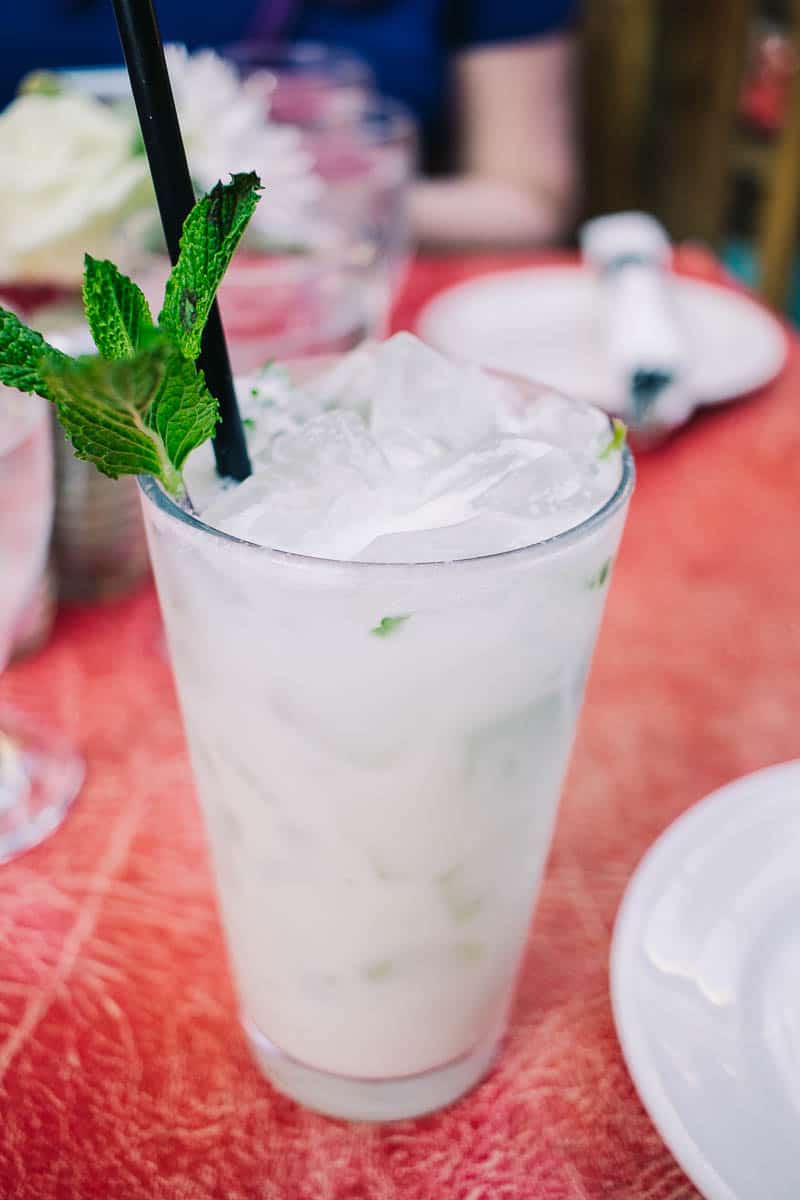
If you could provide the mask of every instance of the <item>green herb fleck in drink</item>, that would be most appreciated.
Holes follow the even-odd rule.
[[[627,425],[620,419],[615,417],[611,419],[612,435],[610,439],[600,452],[598,457],[602,460],[609,458],[615,452],[621,451],[625,443],[627,434]]]
[[[396,616],[384,616],[375,627],[372,628],[370,632],[375,636],[383,638],[387,637],[398,631],[405,622],[409,620],[411,614],[404,614]]]
[[[613,559],[608,557],[599,569],[587,582],[588,589],[596,590],[601,588],[607,583]]]

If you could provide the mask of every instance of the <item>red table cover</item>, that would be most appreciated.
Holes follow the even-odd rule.
[[[159,653],[159,617],[151,586],[120,602],[63,614],[47,649],[7,672],[2,696],[66,733],[88,759],[88,782],[66,823],[45,845],[0,869],[0,1198],[29,1200],[687,1200],[697,1195],[660,1140],[635,1095],[614,1034],[608,995],[608,944],[620,896],[642,852],[674,818],[710,790],[744,772],[800,755],[800,565],[797,558],[800,474],[800,352],[795,342],[782,378],[760,395],[701,416],[663,448],[640,458],[638,487],[615,576],[554,844],[504,1053],[490,1079],[444,1114],[384,1127],[354,1126],[313,1115],[275,1093],[253,1065],[240,1032],[169,668]],[[421,261],[412,272],[397,322],[404,324],[434,289],[511,259]]]

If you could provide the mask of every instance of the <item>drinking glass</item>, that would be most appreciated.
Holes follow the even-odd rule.
[[[46,563],[53,511],[53,472],[50,416],[46,402],[38,397],[23,396],[12,389],[0,389],[0,673],[7,664],[16,633]],[[39,730],[19,714],[4,709],[0,714],[0,863],[8,860],[42,840],[56,827],[79,789],[83,776],[83,762],[54,736]]]
[[[386,336],[392,301],[404,279],[411,253],[409,197],[416,162],[416,134],[413,119],[401,104],[379,97],[365,97],[356,116],[325,126],[300,127],[304,147],[310,152],[314,169],[325,185],[315,207],[320,229],[326,231],[323,244],[295,252],[239,250],[219,290],[219,301],[236,373],[251,371],[271,358],[286,359],[343,352],[366,338]],[[162,282],[147,282],[155,295]]]
[[[345,231],[349,262],[364,296],[368,335],[376,338],[386,336],[391,304],[404,280],[411,254],[410,190],[416,170],[418,147],[417,130],[411,113],[400,102],[371,94],[351,120],[325,128],[305,128],[303,141],[312,155],[317,173],[327,185],[320,201],[320,212],[336,227]]]
[[[379,337],[386,335],[391,302],[403,280],[411,251],[409,191],[417,167],[418,139],[413,115],[400,102],[375,94],[367,65],[348,53],[309,43],[274,51],[254,43],[243,43],[225,51],[242,75],[250,92],[263,92],[265,112],[271,121],[291,126],[301,134],[303,147],[310,153],[315,172],[326,183],[315,212],[328,241],[339,241],[338,259],[349,278],[350,295],[357,298],[364,311],[366,336]],[[269,163],[263,165],[264,178],[269,181]],[[289,353],[314,353],[300,348]]]
[[[140,480],[146,528],[246,1032],[258,1062],[276,1086],[312,1108],[340,1117],[376,1120],[415,1116],[453,1101],[484,1075],[496,1054],[506,1023],[603,606],[610,564],[617,550],[633,482],[633,465],[626,449],[619,486],[601,510],[572,529],[527,548],[471,559],[398,565],[326,560],[272,550],[214,530],[174,502],[151,479]],[[521,399],[535,398],[535,386],[518,382]]]

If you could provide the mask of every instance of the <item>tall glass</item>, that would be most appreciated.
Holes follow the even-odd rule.
[[[417,130],[411,112],[398,102],[381,96],[369,96],[354,120],[326,129],[304,129],[304,144],[312,155],[316,171],[327,185],[319,207],[334,224],[349,233],[350,260],[364,293],[370,336],[385,337],[392,300],[403,283],[412,251],[410,195],[418,157]]]
[[[601,511],[569,532],[525,549],[462,561],[397,565],[326,561],[262,548],[212,530],[168,499],[151,479],[141,481],[147,532],[247,1035],[263,1069],[280,1089],[316,1110],[353,1119],[391,1119],[421,1114],[454,1100],[487,1072],[504,1031],[603,605],[633,482],[633,466],[626,450],[620,486]]]
[[[291,126],[302,135],[302,146],[310,153],[316,173],[326,184],[317,206],[318,220],[345,239],[341,261],[350,274],[350,289],[365,311],[367,336],[385,336],[391,302],[402,282],[411,253],[410,192],[418,159],[417,131],[412,113],[401,103],[374,93],[368,66],[347,52],[307,42],[276,49],[255,41],[228,47],[224,53],[238,69],[250,94],[263,95],[264,109],[271,121]],[[289,354],[318,352],[311,346],[289,349]],[[264,163],[263,178],[269,183],[270,164]]]
[[[24,396],[14,390],[0,388],[0,673],[7,663],[17,631],[46,564],[53,511],[53,468],[49,405],[38,397]],[[82,762],[49,733],[42,733],[18,714],[2,710],[0,714],[0,862],[6,861],[39,842],[58,825],[83,780]]]

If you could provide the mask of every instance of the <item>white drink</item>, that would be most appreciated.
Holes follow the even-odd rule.
[[[503,1030],[544,859],[632,479],[628,454],[602,453],[610,438],[609,420],[598,412],[448,363],[405,336],[343,360],[332,375],[293,394],[277,380],[242,398],[256,425],[251,436],[256,472],[243,486],[225,492],[213,476],[205,447],[186,472],[190,493],[204,521],[225,531],[221,537],[185,515],[150,483],[144,489],[149,539],[246,1027],[264,1067],[279,1086],[310,1106],[341,1116],[378,1119],[417,1114],[453,1100],[486,1071]]]

